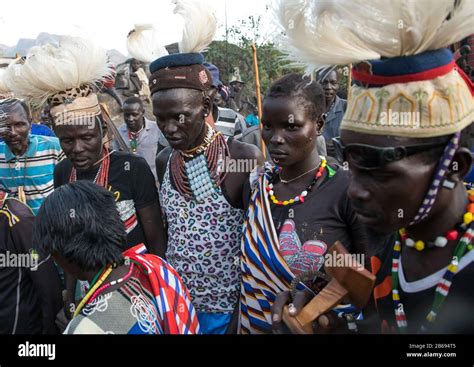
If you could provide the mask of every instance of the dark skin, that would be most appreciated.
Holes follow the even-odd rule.
[[[320,83],[323,88],[325,94],[326,104],[329,108],[334,101],[336,97],[336,94],[339,88],[339,85],[338,76],[337,72],[333,70],[324,79],[320,81]]]
[[[143,107],[138,103],[125,103],[123,106],[123,113],[125,122],[129,131],[133,132],[137,132],[144,127],[145,123],[144,114],[145,112]]]
[[[21,104],[17,103],[5,114],[7,115],[6,122],[7,132],[3,136],[5,142],[13,154],[17,156],[21,156],[26,153],[28,146],[28,139],[31,128],[31,122]]]
[[[46,104],[41,114],[41,122],[49,127],[53,126],[52,125],[52,120],[50,112],[50,106],[47,104]]]
[[[130,63],[132,71],[133,72],[135,73],[141,66],[141,62],[139,60],[133,59],[132,59],[131,63]]]
[[[290,180],[318,166],[321,161],[317,149],[316,140],[324,124],[323,116],[313,117],[309,111],[300,107],[305,101],[301,98],[278,97],[280,98],[266,98],[263,106],[262,125],[263,123],[262,137],[274,162],[282,168],[281,177],[285,180]],[[313,180],[312,171],[288,185],[279,182],[274,185],[275,196],[284,200],[291,199],[303,191]]]
[[[234,94],[239,94],[243,88],[244,84],[240,82],[232,82],[230,85],[234,91],[236,93]]]
[[[322,114],[316,117],[310,108],[301,108],[309,103],[301,97],[284,97],[270,98],[266,97],[263,105],[262,124],[263,124],[262,137],[274,162],[282,168],[281,177],[285,180],[290,180],[301,175],[307,171],[311,171],[289,184],[284,184],[279,181],[273,185],[275,194],[280,200],[286,200],[294,197],[306,189],[313,179],[314,170],[320,163],[320,158],[317,149],[316,138],[320,134],[324,124]],[[280,292],[272,306],[272,328],[275,333],[283,333],[287,332],[282,321],[282,315],[283,309],[291,300],[290,292]],[[297,292],[292,302],[295,311],[290,315],[297,315],[300,310],[313,297],[309,291]],[[326,172],[323,176],[319,182],[323,182]],[[294,309],[290,306],[290,312]]]
[[[85,173],[97,169],[99,162],[102,158],[103,147],[102,138],[98,124],[93,124],[93,128],[78,125],[74,126],[56,126],[55,132],[60,141],[61,146],[68,159],[70,159],[77,171]],[[163,257],[165,255],[167,239],[161,216],[161,211],[159,203],[155,203],[147,207],[137,210],[137,217],[142,227],[146,242],[146,245],[150,253]],[[71,277],[67,277],[69,301],[71,302],[74,294],[76,279]]]
[[[417,212],[431,183],[437,163],[437,159],[428,162],[421,155],[414,155],[399,161],[388,164],[373,172],[363,171],[348,162],[351,174],[351,181],[348,189],[348,193],[358,214],[359,219],[375,231],[388,234],[407,227]],[[458,164],[455,171],[452,165],[447,172],[447,178],[455,183],[456,187],[452,190],[441,187],[429,216],[421,222],[408,228],[410,235],[418,240],[431,241],[452,229],[462,218],[468,204],[467,193],[463,183],[463,179],[471,169],[472,159],[470,152],[467,148],[459,148],[455,154],[454,161]],[[449,241],[444,248],[435,247],[421,251],[403,246],[401,255],[406,279],[411,282],[425,277],[448,265],[452,259],[454,249],[458,241]],[[408,138],[396,138],[384,136],[369,135],[343,130],[341,135],[341,139],[344,145],[358,143],[384,147],[406,145],[415,145],[420,143]],[[399,217],[399,209],[403,209],[403,218]]]
[[[155,93],[152,98],[154,114],[160,129],[168,140],[171,145],[159,153],[156,160],[156,165],[158,180],[162,183],[169,157],[173,150],[188,150],[197,146],[202,143],[206,132],[204,120],[210,115],[213,107],[212,102],[215,96],[216,90],[212,89],[206,93],[188,89],[170,89]],[[229,202],[233,207],[244,208],[244,197],[248,195],[244,190],[244,184],[249,180],[249,172],[242,172],[238,173],[230,172],[222,183],[228,196]],[[233,140],[229,146],[230,156],[234,159],[256,160],[258,165],[263,165],[264,159],[262,153],[252,145]],[[233,314],[232,319],[227,329],[227,334],[236,333],[238,317],[238,306]]]
[[[161,151],[156,160],[157,173],[160,183],[163,179],[168,159],[173,149],[178,150],[188,150],[197,146],[202,143],[206,132],[204,120],[210,113],[215,90],[204,95],[199,91],[189,89],[180,88],[160,91],[153,95],[153,109],[158,125],[170,144],[168,148]],[[249,176],[249,172],[243,172],[235,173],[228,173],[223,183],[232,207],[243,208],[243,186]],[[233,140],[229,147],[232,159],[255,159],[260,166],[263,162],[263,157],[260,151],[254,146]]]

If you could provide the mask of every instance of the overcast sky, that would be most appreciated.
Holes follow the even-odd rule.
[[[52,34],[81,36],[94,38],[97,43],[108,49],[116,49],[126,55],[126,36],[136,23],[151,23],[163,26],[167,29],[163,43],[167,44],[179,41],[182,28],[180,18],[172,13],[173,6],[169,0],[22,0],[2,0],[0,19],[0,44],[14,47],[20,38],[36,38],[40,32],[47,32]],[[229,27],[236,23],[240,19],[253,15],[265,14],[265,6],[269,0],[198,0],[209,4],[214,11],[220,26],[217,38],[222,38],[225,33],[225,15],[227,6],[227,22]]]

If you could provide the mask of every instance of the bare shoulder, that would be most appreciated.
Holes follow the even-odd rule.
[[[169,147],[167,147],[161,151],[160,151],[155,160],[155,162],[157,173],[158,178],[160,183],[162,182],[166,168],[169,157],[172,151],[172,148],[168,146]]]
[[[233,140],[229,147],[230,151],[231,157],[235,159],[256,159],[259,164],[261,164],[265,161],[261,151],[254,145],[241,142],[237,140]]]

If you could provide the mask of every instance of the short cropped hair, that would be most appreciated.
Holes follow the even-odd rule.
[[[135,104],[139,104],[142,109],[144,109],[144,104],[141,98],[134,96],[132,96],[128,98],[123,102],[123,105],[128,104],[128,105]]]
[[[326,112],[326,105],[323,88],[316,82],[309,78],[297,73],[291,73],[284,76],[272,84],[266,98],[291,97],[299,97],[306,101],[306,107],[309,107],[312,118],[316,119]]]
[[[28,105],[24,100],[16,98],[8,98],[6,99],[0,99],[0,109],[3,113],[7,114],[13,112],[19,106],[23,109],[25,113],[28,120],[29,121],[31,121],[31,113],[30,109]]]

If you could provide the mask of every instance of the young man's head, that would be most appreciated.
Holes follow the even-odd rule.
[[[323,90],[319,85],[300,74],[292,73],[281,78],[272,85],[264,101],[263,106],[262,125],[263,123],[262,137],[275,163],[281,166],[289,166],[302,160],[309,156],[315,151],[317,136],[321,134],[324,123],[323,115],[326,108]]]
[[[124,225],[116,208],[113,194],[102,187],[88,181],[83,180],[62,186],[48,196],[41,207],[35,222],[33,240],[35,248],[42,254],[51,254],[59,265],[67,272],[83,280],[87,279],[86,273],[99,271],[102,267],[114,263],[119,263],[123,260],[122,253],[127,245],[126,234]]]
[[[78,119],[76,124],[74,120],[67,124],[54,125],[54,131],[60,142],[62,150],[68,159],[70,159],[75,169],[80,172],[86,172],[94,169],[96,163],[99,161],[103,151],[103,141],[102,116],[91,117],[87,123],[83,123],[84,119]]]
[[[345,147],[344,159],[351,171],[351,180],[348,190],[348,194],[361,221],[378,232],[389,233],[408,226],[416,216],[434,179],[438,164],[452,135],[425,139],[364,134],[343,129],[341,133],[341,141]],[[470,150],[461,145],[454,154],[453,161],[457,163],[449,167],[444,178],[454,183],[456,188],[463,188],[463,178],[470,172],[472,161]],[[441,187],[430,215],[437,215],[448,209],[450,205],[450,197],[454,190]],[[414,153],[400,160],[396,160],[398,156],[409,150]],[[468,127],[463,134],[467,134]]]
[[[230,82],[230,85],[235,94],[239,94],[242,90],[244,86],[244,83],[240,81],[237,80],[235,81]]]
[[[24,154],[28,147],[28,143],[31,126],[31,121],[30,110],[27,104],[22,100],[16,99],[12,99],[0,100],[0,134],[1,134],[12,153],[19,156]]]
[[[215,121],[218,115],[218,107],[225,107],[229,96],[227,87],[225,87],[220,79],[220,74],[219,70],[216,65],[207,62],[203,64],[210,73],[212,77],[212,82],[213,90],[210,91],[209,95],[213,102],[213,107],[212,114]]]
[[[44,107],[41,112],[41,115],[40,120],[41,118],[41,123],[47,125],[48,127],[52,127],[53,123],[52,118],[50,112],[51,108],[49,104],[45,103]]]
[[[166,56],[157,60],[150,65],[150,70],[153,74],[150,78],[150,87],[152,95],[153,111],[159,127],[173,148],[179,150],[188,150],[197,146],[201,143],[205,133],[205,118],[212,112],[212,102],[216,92],[212,85],[212,77],[210,73],[203,65],[203,55],[196,53],[190,54],[178,54]]]
[[[333,70],[328,73],[322,72],[319,76],[319,82],[323,88],[326,102],[327,108],[330,108],[336,97],[337,93],[339,89],[339,78],[338,74],[336,70]]]
[[[125,122],[129,130],[133,132],[137,132],[144,127],[145,121],[144,115],[145,113],[145,109],[142,100],[138,97],[130,97],[124,101],[123,106],[123,114]]]
[[[141,62],[138,60],[134,58],[130,60],[130,64],[132,72],[137,72],[141,66]]]

